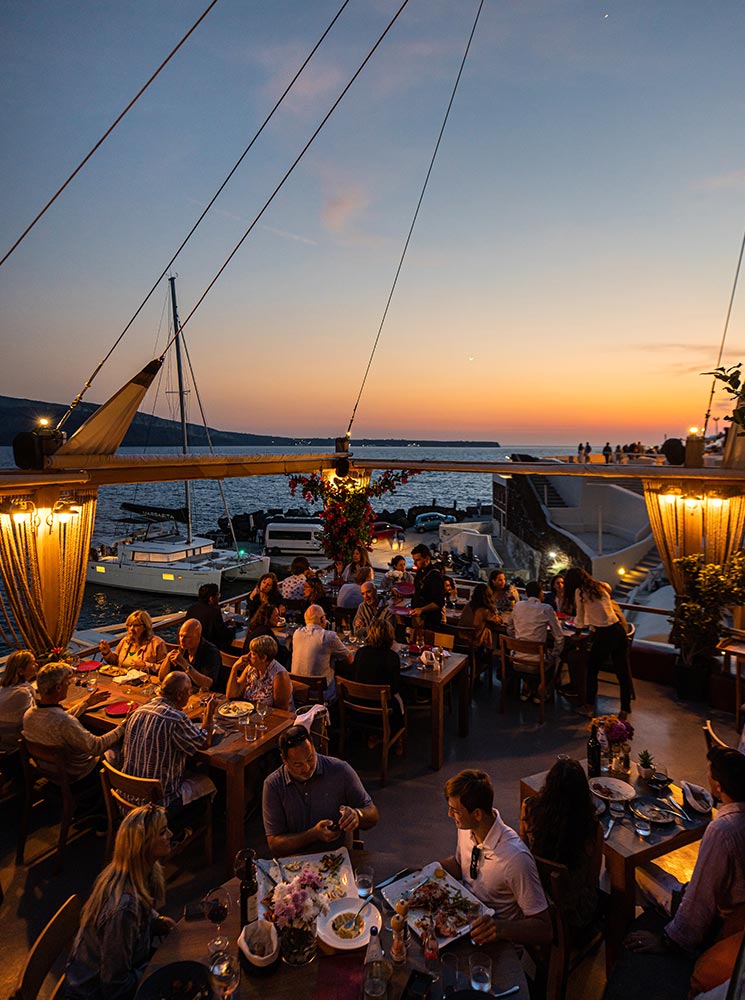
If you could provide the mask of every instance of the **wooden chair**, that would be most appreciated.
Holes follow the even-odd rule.
[[[549,900],[553,927],[553,939],[545,970],[545,995],[548,1000],[565,1000],[569,976],[587,957],[596,952],[603,940],[603,933],[600,927],[594,928],[581,943],[573,943],[571,931],[566,918],[567,904],[572,892],[567,867],[542,857],[535,858],[541,880]]]
[[[346,739],[352,726],[380,738],[381,748],[381,785],[386,785],[388,773],[388,760],[391,747],[400,740],[404,741],[407,725],[406,710],[404,710],[403,725],[395,733],[391,731],[390,685],[363,684],[338,677],[337,684],[339,695],[340,719],[340,755],[343,759]]]
[[[289,675],[294,687],[296,682],[309,690],[305,704],[323,704],[325,699],[325,693],[327,685],[327,681],[325,677],[321,676],[308,676],[296,674],[290,672]]]
[[[523,640],[500,634],[501,675],[500,712],[504,713],[508,668],[517,674],[524,674],[539,678],[538,696],[539,700],[539,718],[542,725],[545,720],[545,696],[548,690],[553,691],[553,668],[546,666],[546,644],[528,640]]]
[[[33,806],[50,795],[61,798],[60,830],[55,853],[54,872],[59,873],[63,866],[64,856],[75,807],[75,801],[66,764],[66,752],[65,747],[35,743],[21,736],[20,753],[24,776],[24,802],[17,840],[16,864],[25,864],[25,849]],[[52,849],[44,851],[34,859],[34,864],[46,857]],[[76,839],[86,831],[80,830],[70,839]]]
[[[706,745],[707,752],[716,747],[726,749],[730,749],[729,745],[727,744],[714,732],[711,720],[707,719],[706,723],[702,728],[703,733]]]
[[[310,688],[308,684],[296,678],[291,678],[293,700],[296,708],[307,706],[310,702]]]
[[[36,1000],[47,977],[62,954],[68,953],[78,930],[82,906],[78,895],[72,895],[60,908],[48,923],[34,943],[29,953],[19,978],[18,986],[9,1000]],[[57,1000],[62,996],[64,984],[64,974],[57,982],[50,996],[51,1000]]]
[[[164,796],[162,785],[158,779],[137,778],[117,769],[104,758],[100,774],[107,814],[108,824],[106,848],[106,860],[112,857],[116,833],[122,816],[137,806],[148,803],[162,804]],[[204,838],[204,849],[206,865],[211,865],[213,852],[212,833],[212,799],[206,795],[200,802],[205,808],[204,820],[181,840],[174,844],[168,858],[170,860],[180,854],[197,839]]]

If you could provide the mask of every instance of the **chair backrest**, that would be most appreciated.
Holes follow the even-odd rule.
[[[133,809],[135,804],[156,803],[162,803],[164,796],[161,780],[135,777],[117,769],[103,758],[101,773],[103,786],[107,801],[109,797],[121,805],[127,810]]]
[[[17,988],[11,1000],[36,1000],[47,976],[62,953],[69,951],[79,926],[81,908],[81,903],[78,895],[72,895],[60,908],[43,930],[32,946],[20,976]],[[59,991],[58,983],[54,993]]]
[[[308,684],[296,678],[291,677],[293,700],[296,707],[301,707],[307,705],[310,699],[310,688]]]
[[[545,643],[530,640],[518,639],[500,633],[500,647],[503,658],[511,653],[510,662],[519,670],[521,663],[529,664],[534,667],[538,662],[543,663],[546,647]]]
[[[564,908],[567,889],[568,869],[564,865],[535,855],[536,865],[549,902],[553,934],[550,952],[545,959],[546,966],[544,970],[546,1000],[564,1000],[569,969],[569,935]]]
[[[230,668],[232,667],[238,658],[238,654],[232,655],[222,650],[220,653],[223,666]]]
[[[297,682],[305,687],[308,691],[306,704],[323,703],[325,691],[327,687],[327,679],[323,676],[308,676],[297,674],[290,672],[289,675],[293,685]]]
[[[453,650],[455,643],[455,637],[452,633],[435,631],[433,634],[433,645],[442,647],[444,649]]]
[[[707,749],[707,752],[713,748],[716,747],[728,749],[730,747],[714,732],[711,720],[707,719],[706,723],[702,728]]]
[[[69,776],[66,766],[66,750],[64,746],[42,744],[29,740],[22,735],[20,745],[21,757],[25,771],[30,771],[33,766],[44,776],[52,780],[64,788],[69,788]]]
[[[364,714],[375,715],[387,715],[390,698],[390,685],[366,684],[353,681],[341,677],[336,680],[342,706]]]

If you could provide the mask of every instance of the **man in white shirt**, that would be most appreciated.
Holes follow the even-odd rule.
[[[479,916],[471,925],[471,937],[477,945],[503,940],[522,945],[548,944],[553,936],[548,906],[533,856],[515,831],[506,825],[493,805],[493,787],[488,775],[481,770],[463,770],[445,784],[445,792],[449,816],[454,820],[457,830],[457,844],[455,854],[441,861],[441,865],[450,875],[459,880],[480,900],[494,911],[494,915]]]
[[[538,581],[529,581],[525,588],[526,600],[520,601],[514,606],[508,629],[509,634],[518,639],[546,643],[549,631],[554,638],[553,650],[548,653],[547,669],[555,664],[564,645],[564,635],[554,610],[547,604],[543,603],[544,594]],[[537,678],[523,681],[521,700],[526,701],[531,698],[538,703]],[[521,654],[521,660],[532,659],[526,654]],[[538,657],[536,657],[536,674],[538,670]]]
[[[334,657],[342,659],[351,664],[354,658],[335,632],[326,629],[327,619],[323,608],[319,605],[312,605],[304,612],[305,626],[297,630],[292,637],[292,673],[302,676],[322,676],[326,678],[327,686],[324,699],[328,702],[336,700],[335,672],[331,662]]]

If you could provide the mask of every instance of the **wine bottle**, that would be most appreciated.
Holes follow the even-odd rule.
[[[587,741],[587,754],[588,774],[589,778],[601,776],[601,745],[597,735],[597,725],[592,725],[591,734]]]
[[[245,864],[241,873],[240,896],[240,912],[241,928],[258,920],[258,885],[255,861],[255,854],[254,850],[247,850]]]

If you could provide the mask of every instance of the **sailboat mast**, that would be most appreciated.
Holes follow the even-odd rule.
[[[177,368],[178,391],[182,434],[182,452],[185,456],[189,453],[183,372],[181,348],[181,331],[178,313],[175,285],[176,276],[172,276],[168,278],[170,286],[172,312],[175,338],[174,342],[175,348]],[[187,540],[190,545],[192,541],[192,515],[190,489],[190,484],[188,480],[184,481],[185,494],[185,505],[187,513]]]

